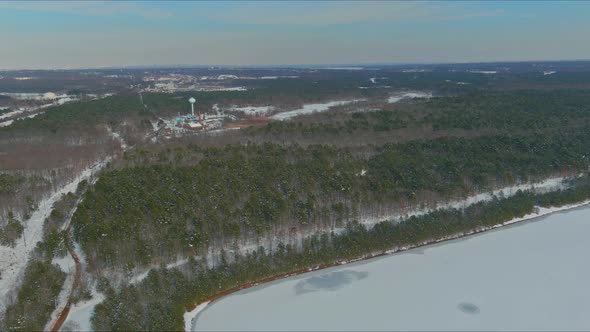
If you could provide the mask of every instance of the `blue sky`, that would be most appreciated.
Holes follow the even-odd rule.
[[[139,2],[71,2],[0,2],[0,69],[36,68],[68,68],[143,65],[191,64],[202,65],[360,64],[373,63],[410,63],[590,59],[590,2],[505,2],[499,1],[467,2],[337,1],[318,2],[306,1],[278,2],[267,1]]]

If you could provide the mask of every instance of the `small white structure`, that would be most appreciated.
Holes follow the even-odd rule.
[[[191,113],[194,117],[194,104],[196,101],[197,100],[193,97],[192,96],[189,100],[189,102],[191,105]]]

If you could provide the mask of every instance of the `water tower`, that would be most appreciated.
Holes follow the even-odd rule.
[[[193,97],[192,96],[189,100],[189,102],[191,105],[191,113],[194,117],[194,104],[196,101],[197,100]]]

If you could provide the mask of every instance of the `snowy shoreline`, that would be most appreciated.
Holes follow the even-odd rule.
[[[185,312],[183,316],[184,318],[184,328],[186,332],[192,331],[192,327],[193,321],[198,315],[201,312],[205,309],[210,302],[206,300],[206,302],[201,303],[195,307],[196,308],[191,311],[187,312]]]
[[[502,223],[491,226],[483,227],[466,232],[423,242],[416,245],[400,247],[381,252],[365,255],[355,259],[347,260],[321,267],[309,268],[301,272],[295,273],[287,273],[284,277],[268,278],[267,282],[262,281],[253,283],[249,286],[239,288],[232,292],[227,292],[224,296],[214,299],[216,301],[228,295],[244,289],[260,285],[272,281],[306,273],[357,262],[369,260],[375,258],[398,253],[425,246],[432,245],[454,240],[473,235],[486,232],[497,228],[512,225],[524,221],[537,219],[557,212],[561,212],[585,206],[590,204],[590,200],[586,200],[578,203],[570,204],[557,207],[535,207],[536,212],[527,214],[522,217],[513,218]],[[212,301],[206,301],[196,306],[195,309],[184,314],[185,331],[193,331],[192,327],[194,320]]]

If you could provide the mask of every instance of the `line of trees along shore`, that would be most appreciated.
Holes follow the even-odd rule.
[[[96,307],[91,321],[95,330],[183,330],[183,313],[193,305],[225,290],[272,276],[309,267],[358,258],[381,253],[391,249],[417,245],[429,241],[485,228],[534,212],[536,206],[549,207],[579,202],[590,198],[590,180],[585,177],[577,180],[572,189],[544,194],[533,194],[529,192],[519,192],[513,197],[474,204],[464,209],[438,210],[426,215],[409,218],[400,222],[382,222],[369,229],[355,222],[349,223],[344,232],[312,236],[304,241],[302,250],[298,250],[290,245],[282,245],[272,254],[262,248],[245,255],[235,257],[230,261],[224,257],[218,266],[210,269],[205,262],[190,259],[186,265],[172,269],[162,268],[151,270],[147,277],[137,285],[127,285],[116,291],[105,278],[100,283],[100,290],[106,294],[106,299]]]

